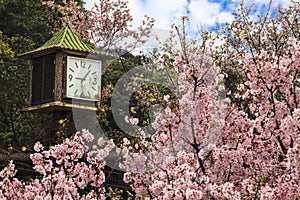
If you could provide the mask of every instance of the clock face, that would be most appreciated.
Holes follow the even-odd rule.
[[[100,78],[101,68],[101,61],[86,59],[68,56],[67,59],[67,97],[95,101],[100,101],[100,94],[101,82]]]

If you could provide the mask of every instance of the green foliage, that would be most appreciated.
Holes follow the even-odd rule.
[[[129,53],[123,55],[118,59],[114,60],[103,72],[102,77],[102,96],[100,104],[100,111],[98,114],[99,122],[107,137],[114,139],[115,143],[119,144],[124,137],[128,137],[128,135],[121,131],[115,122],[113,116],[111,108],[111,96],[116,83],[121,77],[123,75],[135,67],[141,64],[141,61],[139,57],[136,57]]]
[[[171,95],[172,93],[169,88],[167,88],[160,84],[146,84],[148,85],[144,85],[135,92],[131,98],[130,105],[131,116],[139,119],[139,125],[141,126],[145,126],[150,125],[152,121],[150,120],[154,119],[154,117],[150,111],[150,107],[156,105],[160,105],[164,107],[165,108],[166,107],[164,99],[165,94],[166,95]],[[173,95],[172,100],[176,97]]]
[[[26,38],[34,43],[34,47],[39,47],[44,43],[51,37],[53,32],[53,28],[56,24],[60,16],[56,13],[54,11],[50,10],[48,6],[42,4],[41,0],[1,0],[0,7],[0,29],[3,33],[5,35],[9,37],[21,37]],[[27,48],[27,50],[31,50],[33,48],[29,49],[26,42],[21,49]],[[85,3],[81,0],[76,0],[80,6]],[[62,0],[56,0],[54,4],[62,4]],[[12,48],[16,51],[17,49]]]
[[[116,123],[112,114],[111,105],[111,96],[115,86],[118,81],[122,76],[135,67],[142,65],[142,58],[138,56],[134,56],[131,54],[127,53],[111,63],[104,71],[102,75],[102,93],[101,106],[99,115],[99,120],[102,127],[106,134],[109,138],[113,138],[117,144],[121,142],[124,137],[131,137],[120,129]],[[171,94],[171,91],[163,85],[157,84],[148,84],[144,85],[136,90],[131,97],[129,103],[131,108],[130,111],[130,117],[139,118],[139,126],[146,126],[150,124],[153,119],[152,113],[150,111],[150,107],[157,104],[161,105],[165,105],[164,99],[164,95]],[[159,73],[161,77],[153,77],[157,82],[161,81],[163,83],[165,78],[167,75],[163,73]],[[118,96],[119,96],[118,101],[122,102],[123,96],[128,94],[119,93]]]
[[[108,187],[105,189],[107,190],[106,197],[107,200],[121,200],[125,199],[130,200],[143,200],[147,199],[145,197],[141,197],[135,194],[135,192],[129,189],[124,189]]]
[[[119,57],[121,58],[115,60],[105,69],[103,74],[102,75],[102,85],[103,87],[107,87],[108,85],[112,85],[114,86],[121,77],[123,75],[130,70],[135,67],[139,65],[141,65],[141,58],[137,56],[135,56],[129,53],[127,53],[123,55]]]
[[[6,36],[11,37],[26,37],[32,41],[38,46],[44,43],[51,35],[51,24],[48,24],[47,19],[47,11],[44,5],[41,4],[40,0],[2,0],[0,8],[0,15],[1,19],[0,24],[0,29]]]
[[[295,200],[300,200],[300,193],[298,196],[293,199]]]
[[[12,144],[16,149],[20,149],[21,145],[26,145],[29,134],[33,134],[33,128],[30,124],[32,119],[32,116],[25,113],[21,114],[17,111],[26,105],[27,98],[29,93],[29,71],[28,62],[23,62],[16,59],[16,54],[11,47],[12,46],[18,47],[19,43],[22,38],[18,38],[13,37],[7,40],[3,36],[2,32],[0,32],[0,83],[1,87],[0,96],[0,147],[2,151],[7,149],[7,144]],[[6,41],[7,41],[12,45],[9,45]]]
[[[139,121],[138,126],[146,128],[147,126],[147,133],[151,134],[153,131],[151,124],[154,119],[153,111],[156,109],[163,109],[167,106],[163,96],[168,95],[171,101],[172,99],[174,103],[169,104],[172,110],[176,110],[177,103],[176,102],[176,97],[171,88],[166,87],[165,83],[169,81],[170,77],[176,79],[176,73],[166,66],[158,69],[150,64],[143,63],[149,71],[149,76],[145,77],[141,75],[136,80],[131,83],[123,83],[129,85],[124,85],[125,88],[140,81],[144,82],[148,80],[149,83],[141,85],[141,87],[135,89],[129,100],[125,90],[115,88],[119,79],[129,71],[135,67],[142,65],[142,60],[145,61],[145,58],[128,54],[125,55],[111,63],[104,72],[102,76],[102,92],[101,107],[99,115],[99,120],[102,127],[108,137],[113,139],[118,146],[122,141],[124,137],[128,138],[131,141],[132,147],[139,143],[139,139],[128,134],[129,132],[123,132],[116,123],[112,114],[111,105],[111,97],[113,92],[118,96],[117,101],[121,103],[124,101],[129,101],[130,112],[128,117],[134,118],[138,118]],[[121,112],[118,118],[124,118],[123,122],[119,120],[119,123],[126,123],[124,114]],[[154,71],[150,70],[153,68]]]

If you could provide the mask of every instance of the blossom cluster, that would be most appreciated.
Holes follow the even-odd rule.
[[[14,177],[16,173],[15,165],[11,161],[7,167],[0,172],[0,199],[29,199],[79,199],[105,199],[105,191],[103,184],[105,181],[105,175],[102,170],[104,167],[104,162],[103,158],[99,159],[88,152],[88,147],[83,142],[78,133],[70,139],[66,139],[62,144],[58,144],[52,147],[48,150],[43,150],[44,148],[41,143],[37,142],[34,147],[37,152],[31,155],[30,157],[34,165],[34,169],[39,175],[34,179],[28,182],[21,181]],[[91,135],[87,130],[83,130],[83,135]]]

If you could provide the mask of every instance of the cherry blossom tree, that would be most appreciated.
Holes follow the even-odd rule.
[[[125,156],[126,160],[122,165],[127,172],[125,175],[124,180],[132,186],[139,195],[146,196],[152,199],[199,199],[213,196],[211,186],[219,189],[224,186],[213,185],[210,181],[209,170],[206,166],[208,155],[211,155],[219,135],[222,130],[227,112],[225,108],[226,104],[226,99],[221,94],[224,89],[221,83],[223,76],[220,72],[220,69],[214,65],[209,48],[200,47],[192,41],[190,42],[186,40],[185,29],[185,24],[188,18],[182,18],[183,22],[181,27],[173,26],[178,33],[182,47],[181,52],[173,52],[175,56],[174,61],[172,65],[177,73],[176,79],[178,82],[175,92],[178,99],[170,99],[169,95],[164,96],[165,106],[164,111],[156,114],[151,126],[155,129],[155,133],[151,136],[147,135],[141,138],[140,142],[133,144],[132,140],[124,139],[124,150],[129,153]],[[228,191],[228,198],[238,194],[231,194]],[[232,189],[233,185],[225,186]],[[135,123],[133,119],[131,123]],[[137,154],[129,154],[133,152]]]
[[[93,43],[97,46],[105,50],[119,48],[117,49],[123,48],[129,51],[133,50],[136,47],[144,43],[149,35],[150,35],[150,31],[154,24],[154,19],[149,17],[145,15],[141,25],[133,29],[132,24],[133,18],[131,14],[128,5],[128,0],[119,0],[115,1],[111,0],[99,0],[99,2],[95,3],[94,7],[92,11],[92,22],[90,38]]]
[[[67,25],[78,34],[83,38],[88,41],[89,41],[89,28],[91,25],[91,21],[89,20],[91,16],[91,13],[83,8],[81,4],[74,0],[69,0],[71,1],[63,0],[60,5],[56,1],[52,0],[48,0],[50,1],[42,1],[42,5],[43,4],[49,7],[49,9],[53,12],[50,12],[49,20],[54,21],[54,25],[53,29],[54,33],[59,31],[61,28],[66,26]]]
[[[14,177],[17,171],[12,161],[11,161],[7,167],[0,172],[0,198],[3,199],[106,199],[105,195],[105,189],[103,185],[105,178],[103,170],[105,164],[103,160],[106,154],[104,153],[101,154],[102,158],[96,156],[91,152],[88,153],[88,147],[83,142],[83,140],[77,132],[71,139],[66,139],[62,144],[58,144],[45,151],[41,143],[37,142],[34,147],[35,153],[30,156],[34,165],[34,170],[40,175],[28,182],[21,181]],[[83,131],[80,135],[88,141],[91,141],[95,138],[86,130]],[[101,142],[95,145],[101,145]],[[106,145],[107,149],[110,145]]]
[[[166,107],[164,114],[156,115],[157,119],[153,124],[157,131],[149,140],[141,140],[139,152],[144,152],[143,156],[136,158],[128,156],[124,167],[129,171],[125,176],[125,180],[135,189],[138,194],[154,199],[292,199],[300,193],[299,182],[298,154],[299,130],[299,97],[298,93],[299,87],[299,29],[299,3],[295,2],[289,8],[280,9],[277,17],[269,17],[269,13],[261,17],[256,21],[249,17],[251,9],[240,8],[240,13],[236,13],[236,19],[229,26],[224,46],[214,49],[209,49],[213,43],[204,44],[202,48],[187,47],[185,42],[181,42],[183,46],[181,54],[175,57],[173,64],[179,75],[179,109],[175,111]],[[220,113],[211,112],[212,105],[216,105],[210,92],[209,84],[202,79],[206,76],[210,78],[205,69],[207,65],[217,73],[218,69],[211,60],[212,56],[217,66],[231,68],[242,74],[243,80],[237,87],[233,95],[235,99],[228,104],[227,112],[223,126],[216,137],[211,125],[212,119],[220,119]],[[213,145],[208,145],[205,141],[205,136],[212,136],[217,142]],[[129,152],[138,150],[131,147],[131,141],[124,140]],[[138,163],[137,167],[130,165],[131,161]],[[233,92],[227,89],[228,93]]]

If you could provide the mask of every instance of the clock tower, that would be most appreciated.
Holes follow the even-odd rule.
[[[31,76],[30,81],[30,90],[29,107],[22,109],[25,111],[47,112],[58,111],[68,111],[74,108],[89,110],[97,110],[101,94],[101,71],[107,60],[113,59],[113,56],[109,54],[101,52],[96,52],[92,46],[77,35],[73,30],[66,26],[42,46],[32,51],[20,55],[21,58],[29,59],[30,61]]]

